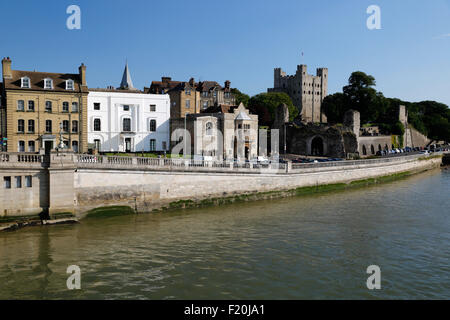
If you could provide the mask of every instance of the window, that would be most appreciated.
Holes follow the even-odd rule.
[[[35,121],[33,120],[28,120],[28,132],[30,133],[34,133],[35,129]]]
[[[155,112],[156,110],[156,105],[150,105],[150,112]]]
[[[215,97],[217,97],[217,92],[215,90],[213,93],[214,98]]]
[[[52,102],[50,101],[46,101],[45,107],[45,111],[48,112],[52,112]]]
[[[130,132],[131,130],[131,119],[129,118],[124,118],[123,121],[123,132]]]
[[[69,132],[69,121],[67,120],[63,120],[62,124],[62,128],[63,132]]]
[[[155,132],[156,130],[156,121],[155,119],[151,119],[149,125],[149,131],[151,132]]]
[[[78,112],[79,108],[78,107],[78,103],[76,102],[72,102],[72,112]]]
[[[25,152],[25,141],[19,141],[18,144],[18,152]]]
[[[94,110],[100,110],[100,103],[94,103]]]
[[[191,90],[190,89],[186,89],[185,92],[186,95],[191,95]]]
[[[185,102],[185,108],[188,109],[190,108],[190,101],[188,98]]]
[[[22,77],[21,80],[21,88],[30,88],[30,79],[27,77]]]
[[[207,91],[203,91],[202,94],[203,97],[207,97],[208,96],[208,92]]]
[[[35,152],[35,141],[28,141],[28,152]]]
[[[50,120],[46,120],[45,123],[45,129],[47,133],[51,133],[52,131],[52,121]]]
[[[209,102],[205,101],[203,103],[203,108],[206,109],[208,108],[208,103]]]
[[[74,90],[74,81],[72,80],[66,80],[66,90]]]
[[[53,80],[51,79],[44,79],[44,89],[53,89]]]
[[[229,92],[225,92],[224,95],[225,98],[230,98],[230,93]]]
[[[11,188],[11,177],[9,176],[5,176],[4,179],[4,188],[9,189]]]
[[[76,153],[78,153],[78,141],[72,141],[72,150]]]
[[[124,111],[129,111],[130,110],[130,106],[128,105],[124,105],[123,108]]]
[[[35,111],[35,105],[34,101],[30,100],[29,102],[28,100],[28,111]]]
[[[164,141],[162,143],[162,148],[163,150],[167,150],[167,143],[168,142]]]
[[[96,150],[100,150],[101,144],[100,140],[99,139],[95,139],[94,142],[94,147]]]
[[[151,139],[150,142],[150,151],[156,151],[156,141],[155,139]]]
[[[22,177],[20,176],[15,176],[16,186],[16,188],[22,188]]]
[[[78,133],[78,122],[77,120],[73,120],[72,123],[72,133]]]
[[[63,102],[62,107],[62,112],[69,112],[69,103],[67,102]]]
[[[24,111],[24,100],[18,100],[17,107],[17,111]]]
[[[209,123],[206,123],[206,135],[212,135],[213,124],[211,122],[207,122]]]
[[[32,186],[32,176],[25,176],[25,185],[27,188],[31,188]]]
[[[17,129],[19,133],[23,133],[24,131],[24,127],[25,121],[23,119],[19,119],[18,122],[18,129]]]
[[[101,131],[101,120],[97,118],[98,119],[94,119],[94,131]]]
[[[249,130],[250,128],[250,124],[245,124],[243,125],[244,129],[245,130]]]

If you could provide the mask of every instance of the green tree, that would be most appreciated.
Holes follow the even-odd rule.
[[[379,114],[378,106],[380,102],[381,98],[377,95],[377,91],[373,88],[376,84],[374,77],[365,73],[360,71],[357,71],[352,73],[349,78],[348,85],[343,88],[344,99],[348,109],[351,108],[360,112],[362,123],[374,122],[377,118]]]
[[[231,92],[235,97],[236,101],[236,105],[238,105],[243,102],[244,106],[248,107],[249,99],[250,101],[250,96],[242,92],[236,88],[233,88],[232,87]]]
[[[287,104],[289,111],[289,120],[292,121],[298,114],[298,109],[294,106],[290,97],[286,93],[276,92],[270,92],[268,93],[261,93],[250,98],[249,103],[249,107],[251,111],[257,113],[259,116],[261,111],[267,109],[270,116],[270,124],[274,121],[276,108],[281,104]]]
[[[322,109],[326,116],[329,123],[342,123],[344,115],[347,110],[347,106],[345,102],[343,93],[334,93],[336,94],[326,96],[322,103]]]

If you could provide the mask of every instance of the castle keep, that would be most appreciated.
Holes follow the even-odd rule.
[[[293,104],[298,108],[300,117],[302,122],[307,123],[311,122],[316,123],[327,123],[326,115],[322,113],[321,107],[323,100],[327,95],[328,72],[328,68],[318,68],[316,71],[316,76],[310,75],[307,72],[307,65],[298,65],[297,70],[295,75],[288,75],[280,68],[274,68],[274,87],[268,89],[268,92],[286,92],[292,100]]]

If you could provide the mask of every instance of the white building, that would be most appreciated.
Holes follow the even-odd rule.
[[[121,85],[119,89],[110,88],[106,89],[89,89],[88,102],[88,142],[91,148],[104,152],[135,152],[168,151],[170,139],[169,134],[170,100],[169,95],[151,94],[145,94],[134,88],[129,71],[126,64]]]

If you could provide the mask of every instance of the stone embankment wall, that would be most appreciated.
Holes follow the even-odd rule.
[[[49,210],[50,214],[55,213],[71,212],[81,216],[91,209],[110,206],[128,206],[141,212],[167,207],[178,201],[200,201],[212,198],[226,198],[231,196],[297,189],[303,187],[340,183],[349,183],[353,181],[379,177],[404,172],[422,171],[440,165],[442,161],[441,157],[425,159],[419,155],[382,159],[306,164],[292,164],[268,165],[203,162],[187,160],[89,156],[64,153],[52,154],[48,164],[42,159],[36,158],[34,162],[8,161],[0,162],[0,175],[33,174],[33,185],[29,191],[25,188],[0,189],[0,200],[1,216],[13,216],[35,214],[43,210]]]

